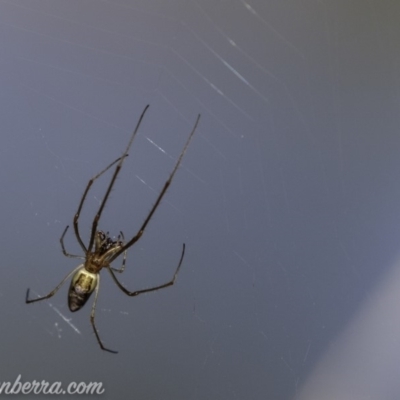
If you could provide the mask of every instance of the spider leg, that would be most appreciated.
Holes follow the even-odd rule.
[[[182,252],[181,255],[180,260],[174,274],[172,279],[168,282],[161,285],[150,288],[139,290],[132,292],[128,291],[118,280],[113,272],[110,268],[107,268],[111,275],[114,281],[121,290],[127,295],[133,297],[141,294],[150,292],[165,288],[173,285],[179,272],[184,257],[185,251],[185,244],[183,244]]]
[[[172,180],[180,164],[190,142],[196,130],[200,117],[200,113],[197,118],[194,126],[184,147],[176,163],[174,168],[160,193],[156,201],[145,220],[141,227],[135,236],[128,242],[111,258],[110,262],[116,259],[121,253],[125,251],[139,240],[157,208],[171,183]]]
[[[96,179],[97,179],[107,171],[114,165],[118,162],[123,160],[129,154],[125,153],[124,153],[122,157],[120,157],[114,161],[103,170],[95,176],[90,179],[87,185],[83,195],[80,202],[78,209],[74,217],[73,223],[74,229],[75,234],[78,241],[78,242],[85,253],[88,251],[82,240],[79,232],[78,223],[79,218],[84,202],[89,191],[92,185]],[[89,246],[89,249],[91,249],[91,246]],[[92,242],[91,245],[93,244]]]
[[[68,257],[72,258],[76,258],[85,259],[85,257],[76,255],[74,255],[67,253],[67,252],[64,245],[64,237],[69,227],[68,225],[67,225],[60,239],[60,241],[62,249],[63,254]]]
[[[31,303],[47,299],[55,295],[60,288],[70,276],[83,266],[83,264],[81,264],[70,272],[63,279],[50,293],[44,296],[33,299],[29,299],[29,294],[30,290],[28,287],[26,294],[26,304]]]
[[[119,268],[115,268],[111,266],[109,267],[115,272],[121,273],[124,272],[125,266],[126,264],[127,252],[125,249],[123,257],[122,266]],[[124,240],[124,235],[122,231],[120,231],[120,235],[118,237],[118,241],[121,237],[123,242]]]
[[[91,251],[93,245],[94,239],[97,229],[98,223],[113,186],[120,171],[122,167],[123,162],[128,153],[130,147],[133,141],[140,126],[144,116],[146,112],[149,107],[149,104],[144,109],[141,115],[133,132],[130,140],[127,146],[125,151],[120,159],[120,160],[115,169],[115,171],[112,177],[109,185],[96,215],[94,218],[92,225],[91,235],[89,243],[88,250]],[[89,180],[89,183],[84,195],[85,196],[90,187],[91,184]],[[82,199],[81,204],[84,203]],[[76,218],[80,215],[77,214]]]
[[[115,272],[119,273],[123,273],[125,269],[127,254],[127,250],[125,250],[124,253],[122,264],[123,265],[119,268],[115,268],[110,266],[110,270],[111,269]]]
[[[104,346],[101,340],[97,329],[95,323],[95,312],[98,294],[100,282],[100,275],[98,275],[98,280],[95,289],[95,295],[90,316],[90,321],[94,331],[97,340],[102,350],[117,354],[118,352],[107,348],[105,347]]]

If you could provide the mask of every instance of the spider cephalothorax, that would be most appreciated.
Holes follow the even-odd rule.
[[[105,233],[102,231],[97,231],[96,235],[95,244],[95,251],[98,251],[100,255],[102,255],[111,249],[114,249],[118,247],[122,247],[123,245],[123,241],[119,240],[124,237],[121,231],[120,234],[117,238],[117,240],[112,240],[108,233],[109,232]]]
[[[201,115],[199,115],[194,126],[169,178],[165,183],[154,204],[142,225],[132,239],[125,243],[122,231],[115,241],[106,233],[97,229],[100,218],[114,184],[142,121],[143,117],[149,106],[146,106],[141,115],[123,155],[91,179],[89,181],[83,194],[73,220],[74,234],[85,255],[81,256],[70,254],[65,250],[64,239],[68,226],[65,229],[60,239],[61,246],[64,256],[83,259],[84,263],[72,270],[51,292],[45,296],[29,300],[29,288],[26,294],[26,303],[31,303],[50,298],[55,294],[68,278],[72,277],[68,295],[68,303],[70,311],[76,311],[83,307],[94,291],[95,295],[90,315],[90,319],[97,341],[102,349],[113,353],[117,352],[104,347],[97,330],[95,323],[95,311],[100,282],[100,272],[103,268],[107,269],[116,285],[126,294],[133,297],[140,294],[158,290],[173,285],[182,263],[185,251],[185,243],[183,245],[180,259],[172,279],[164,284],[132,292],[127,290],[116,277],[115,272],[123,273],[125,266],[127,250],[139,240],[166,192],[182,160],[184,154],[197,127]],[[115,170],[99,208],[92,223],[89,243],[87,248],[81,238],[78,225],[79,217],[88,193],[93,183],[114,165],[116,165]],[[115,268],[110,265],[120,254],[124,254],[121,268]]]

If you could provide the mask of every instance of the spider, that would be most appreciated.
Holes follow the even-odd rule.
[[[123,155],[114,161],[99,173],[90,179],[83,194],[73,221],[74,232],[77,240],[85,255],[81,256],[70,254],[66,251],[64,244],[64,237],[69,227],[65,228],[60,238],[61,250],[66,257],[84,259],[83,263],[74,268],[50,293],[42,297],[29,299],[29,287],[26,293],[26,303],[31,303],[47,299],[55,295],[68,278],[72,277],[68,293],[68,305],[71,312],[79,311],[85,304],[94,291],[95,295],[90,315],[90,321],[99,345],[101,349],[113,353],[119,352],[106,348],[100,338],[95,322],[95,312],[100,283],[100,271],[104,268],[108,270],[113,280],[121,291],[131,297],[165,288],[173,285],[180,269],[185,253],[185,243],[183,245],[179,263],[171,280],[163,284],[142,290],[130,291],[123,286],[116,277],[115,272],[120,273],[124,272],[127,255],[127,250],[139,240],[170,185],[196,129],[201,115],[199,115],[182,151],[168,179],[165,183],[154,204],[142,225],[132,239],[126,242],[122,231],[114,241],[108,234],[98,229],[98,225],[105,206],[122,166],[149,105],[144,108]],[[110,182],[92,223],[89,243],[87,248],[81,238],[78,226],[79,218],[87,195],[93,183],[116,164],[116,166]],[[114,269],[110,264],[121,255],[123,254],[122,266]]]

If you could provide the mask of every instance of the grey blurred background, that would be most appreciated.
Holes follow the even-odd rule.
[[[400,145],[399,125],[400,83],[399,1],[333,1],[97,0],[0,0],[0,97],[1,277],[0,382],[14,381],[20,373],[23,381],[103,382],[106,391],[102,398],[164,399],[279,399],[314,398],[302,393],[318,365],[362,309],[396,267],[400,240]],[[178,261],[183,241],[188,249],[175,287],[131,299],[123,294],[103,271],[97,310],[97,325],[105,345],[120,352],[117,356],[100,351],[89,322],[90,302],[79,313],[70,314],[67,304],[68,282],[53,299],[28,305],[24,304],[26,287],[35,295],[46,295],[79,261],[63,257],[58,240],[65,226],[71,222],[88,179],[121,154],[146,103],[151,105],[105,210],[100,227],[115,236],[121,230],[130,238],[141,224],[167,178],[200,112],[200,125],[172,185],[140,241],[130,250],[122,282],[132,291],[168,281]],[[110,176],[97,182],[85,205],[81,220],[82,233],[87,243],[90,224]],[[397,376],[382,386],[392,389],[379,398],[400,399]],[[81,253],[71,229],[65,240],[69,252]],[[382,308],[395,314],[399,304],[389,302]],[[386,357],[366,344],[365,349],[380,359]],[[393,336],[393,347],[400,344],[400,333]],[[374,367],[374,356],[364,365]],[[374,385],[372,378],[360,383]],[[381,332],[392,331],[389,323]]]

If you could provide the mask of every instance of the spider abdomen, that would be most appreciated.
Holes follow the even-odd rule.
[[[82,308],[85,304],[93,292],[97,285],[98,279],[98,274],[89,272],[82,266],[75,274],[72,278],[68,294],[68,304],[70,311],[74,312]]]

